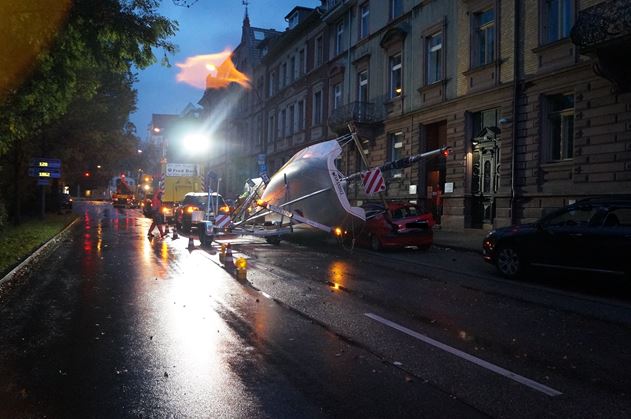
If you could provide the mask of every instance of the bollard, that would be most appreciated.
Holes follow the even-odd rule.
[[[231,273],[234,271],[234,263],[232,253],[231,245],[232,244],[228,243],[226,249],[226,253],[224,259],[224,266],[227,271]]]
[[[193,237],[191,236],[193,235],[189,235],[188,245],[188,249],[194,249],[195,246]]]
[[[236,276],[237,280],[243,280],[243,281],[247,279],[247,261],[244,257],[240,257],[235,260]]]

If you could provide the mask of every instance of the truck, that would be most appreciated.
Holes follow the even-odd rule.
[[[203,192],[203,170],[201,165],[192,163],[162,163],[162,171],[164,178],[164,187],[162,199],[163,205],[163,213],[169,223],[173,222],[175,214],[175,208],[183,201],[186,194],[193,192]]]
[[[114,207],[131,208],[135,207],[136,199],[135,193],[136,189],[136,183],[134,179],[121,174],[120,176],[115,176],[111,179],[108,187],[110,195],[110,198]]]

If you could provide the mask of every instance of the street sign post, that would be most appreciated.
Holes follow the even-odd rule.
[[[38,157],[30,159],[30,163],[28,171],[28,176],[37,178],[37,185],[41,187],[41,216],[45,217],[45,188],[43,187],[50,185],[50,179],[57,179],[61,178],[61,160],[53,158],[41,158]]]
[[[61,159],[45,158],[31,158],[29,167],[35,167],[53,169],[61,169]]]
[[[30,167],[28,170],[28,175],[32,177],[43,178],[47,179],[54,178],[60,178],[61,174],[60,169],[55,168],[37,167]]]

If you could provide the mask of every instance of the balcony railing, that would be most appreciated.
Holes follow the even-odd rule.
[[[614,89],[619,92],[631,92],[631,76],[629,76],[628,69],[631,65],[631,58],[628,53],[631,46],[631,2],[627,0],[609,0],[580,11],[578,18],[571,32],[572,41],[577,45],[580,53],[594,58],[594,69],[597,74],[611,81],[614,85]]]
[[[333,110],[329,118],[329,125],[332,129],[336,130],[340,128],[344,129],[349,122],[361,124],[375,124],[380,122],[384,119],[383,114],[383,109],[377,106],[373,103],[361,102],[352,102]]]
[[[572,30],[571,36],[573,41],[579,48],[582,53],[587,53],[609,43],[626,38],[628,39],[631,35],[631,3],[627,0],[609,0],[580,11],[578,19]]]

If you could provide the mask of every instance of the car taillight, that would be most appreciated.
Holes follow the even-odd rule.
[[[228,206],[222,206],[221,208],[220,206],[220,211],[224,213],[229,213],[230,211],[230,207]]]
[[[198,210],[198,208],[197,207],[189,206],[191,207],[187,207],[186,212],[189,214],[193,214],[191,213]]]

